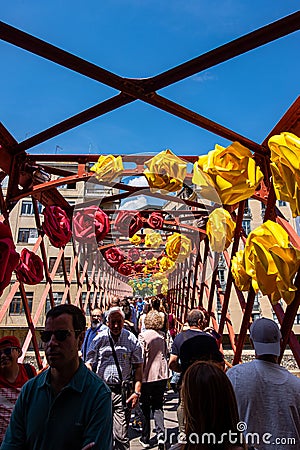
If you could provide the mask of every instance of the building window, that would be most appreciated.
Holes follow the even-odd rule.
[[[36,241],[38,237],[38,232],[36,228],[19,228],[18,235],[18,243],[25,243],[34,244]]]
[[[32,201],[24,200],[23,202],[22,200],[21,211],[21,215],[32,215],[34,214],[34,210]],[[43,205],[42,204],[38,202],[37,205],[39,214],[43,213],[42,212]]]
[[[255,297],[253,307],[253,312],[260,312],[260,307],[259,294],[256,294]]]
[[[13,298],[9,308],[9,315],[21,315],[25,314],[25,312],[21,296],[21,293],[16,293]],[[33,293],[34,292],[27,292],[26,295],[30,312],[32,311]]]
[[[76,189],[76,182],[72,183],[65,184],[58,186],[58,189]]]
[[[54,306],[57,306],[61,304],[63,296],[63,292],[53,292]],[[46,313],[51,309],[51,305],[49,295],[49,293],[46,300],[45,311]]]
[[[279,206],[286,206],[286,202],[282,200],[279,200],[278,202]]]
[[[248,236],[248,235],[251,231],[251,224],[250,220],[243,220],[242,223],[243,228],[247,236]]]
[[[52,272],[53,268],[57,258],[55,257],[50,257],[49,260],[49,272]],[[67,273],[71,272],[70,271],[71,261],[71,257],[65,257],[65,264]],[[56,272],[56,275],[62,275],[63,273],[62,259],[60,262]]]

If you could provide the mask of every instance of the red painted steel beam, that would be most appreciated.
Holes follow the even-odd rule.
[[[233,281],[233,277],[230,268],[229,268],[224,299],[218,333],[223,334],[225,322],[229,304],[231,290]],[[238,213],[235,230],[233,243],[232,247],[231,258],[235,255],[238,249],[240,236],[242,227],[242,223],[245,205],[245,199],[239,203]]]
[[[231,141],[238,141],[251,150],[261,154],[265,153],[264,148],[259,144],[217,123],[199,114],[184,107],[155,93],[154,93],[143,99],[143,100],[151,105],[163,110],[193,124]]]

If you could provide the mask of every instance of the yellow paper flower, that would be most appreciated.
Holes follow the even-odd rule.
[[[168,291],[168,286],[163,285],[161,288],[161,292],[163,295],[167,295]]]
[[[227,204],[231,205],[248,198],[252,196],[259,184],[263,180],[263,175],[260,169],[255,162],[250,151],[238,142],[234,142],[229,147],[225,148],[217,144],[214,150],[210,151],[208,155],[200,156],[198,160],[194,165],[194,175],[192,180],[196,185],[199,180],[197,175],[200,169],[210,177],[223,204]]]
[[[300,251],[291,246],[289,242],[289,237],[286,231],[277,223],[268,220],[250,233],[247,239],[244,254],[244,265],[246,272],[252,279],[252,285],[255,292],[261,291],[265,295],[269,295],[273,304],[275,304],[282,298],[289,304],[293,301],[296,289],[293,283],[294,276],[300,265]]]
[[[167,238],[166,247],[165,249],[168,257],[173,261],[175,261],[178,263],[183,262],[190,254],[192,250],[192,244],[190,239],[184,235],[176,232]]]
[[[96,177],[99,181],[112,181],[122,173],[124,169],[121,156],[115,157],[112,155],[101,155],[98,160],[98,162],[93,165],[90,170],[94,172]]]
[[[145,235],[145,246],[149,248],[158,248],[162,243],[163,245],[163,241],[161,236],[160,233],[155,232],[151,232]]]
[[[142,272],[146,275],[149,273],[148,268],[146,265],[144,268],[143,266]]]
[[[141,264],[143,261],[141,257],[137,260],[133,262],[135,263],[133,264]]]
[[[232,257],[231,264],[231,270],[236,286],[242,291],[248,291],[250,288],[251,278],[246,272],[245,268],[244,255],[244,251],[240,250]]]
[[[161,282],[161,278],[162,280],[165,276],[164,274],[160,272],[157,272],[153,274],[153,278],[156,280],[158,281],[156,282]]]
[[[172,273],[176,268],[176,263],[168,257],[164,257],[166,256],[162,257],[159,263],[160,272],[165,272]]]
[[[214,184],[212,180],[208,175],[204,173],[197,162],[194,165],[192,181],[195,184],[200,187],[200,191],[199,193],[202,198],[207,199],[213,202],[218,204],[222,203],[219,196],[217,192]],[[198,190],[197,193],[198,195]]]
[[[145,260],[146,265],[148,269],[152,269],[156,267],[157,262],[157,258],[153,257],[154,258]]]
[[[186,174],[187,162],[173,154],[171,150],[168,149],[161,152],[149,160],[145,162],[146,168],[144,172],[149,184],[150,189],[154,192],[158,190],[170,192],[175,192],[182,188],[183,182],[185,178]]]
[[[136,234],[135,234],[130,238],[129,239],[129,240],[133,245],[138,246],[139,246],[139,243],[140,245],[142,239],[141,238],[141,237]]]
[[[210,214],[207,223],[206,230],[210,243],[212,251],[221,252],[229,247],[231,243],[234,236],[235,224],[231,217],[230,213],[226,210],[222,208],[217,208]]]
[[[273,183],[277,199],[289,202],[294,217],[300,215],[300,161],[299,157],[300,151],[300,139],[295,134],[284,132],[279,135],[275,135],[269,139],[268,144],[271,151],[271,168]]]

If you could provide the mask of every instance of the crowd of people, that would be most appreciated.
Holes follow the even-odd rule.
[[[164,422],[164,396],[171,385],[178,394],[178,440],[171,450],[231,450],[275,448],[285,450],[300,448],[300,380],[278,364],[281,339],[280,330],[275,322],[265,318],[257,319],[250,327],[250,339],[255,351],[255,358],[252,362],[238,365],[227,370],[221,345],[221,337],[215,330],[208,328],[209,318],[205,310],[200,308],[189,311],[184,327],[177,333],[175,319],[163,297],[154,297],[150,299],[134,298],[113,299],[105,311],[98,307],[90,311],[90,326],[86,329],[86,318],[81,309],[69,303],[53,307],[46,315],[45,329],[40,333],[48,365],[37,375],[32,365],[17,363],[21,353],[20,341],[14,336],[4,336],[0,340],[0,450],[97,450],[126,450],[130,448],[129,430],[130,422],[140,425],[140,444],[143,449],[155,444],[159,450],[169,448]],[[154,419],[156,438],[151,440],[151,418]]]

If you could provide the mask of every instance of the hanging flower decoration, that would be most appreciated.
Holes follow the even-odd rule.
[[[48,237],[50,242],[53,246],[57,248],[65,246],[69,241],[72,235],[71,226],[70,221],[66,213],[60,206],[46,206],[43,211],[44,219],[42,226],[43,230]]]
[[[133,268],[133,269],[135,272],[136,273],[142,273],[144,266],[144,264],[135,264]]]
[[[231,271],[237,287],[242,291],[248,291],[250,288],[251,281],[251,277],[247,274],[245,267],[245,254],[243,250],[239,250],[232,258],[231,263]]]
[[[151,232],[145,235],[145,246],[147,247],[156,249],[157,248],[164,243],[163,242],[161,235],[159,234],[161,233]]]
[[[154,257],[150,259],[146,259],[145,262],[146,265],[148,269],[154,269],[156,266],[157,262],[157,258]]]
[[[136,264],[134,264],[134,269],[135,273],[142,273],[142,271],[144,267],[144,265],[140,263]]]
[[[145,258],[146,256],[146,260],[150,260],[154,258],[154,253],[150,251],[147,252]]]
[[[139,212],[137,211],[120,211],[117,216],[115,222],[115,227],[118,232],[122,235],[131,238],[134,236],[137,231],[141,229],[143,225],[143,221],[141,216]]]
[[[125,258],[123,253],[119,248],[115,247],[111,247],[104,252],[104,257],[106,261],[111,267],[115,268],[122,264]]]
[[[229,247],[231,243],[234,236],[235,224],[231,217],[230,213],[226,210],[222,208],[217,208],[209,215],[208,220],[206,227],[206,230],[208,238],[209,239],[212,251],[221,252]]]
[[[166,246],[165,250],[167,255],[171,260],[179,263],[184,261],[190,254],[192,250],[192,244],[190,239],[184,235],[176,232],[167,238]]]
[[[256,189],[263,178],[263,174],[255,162],[250,151],[239,143],[234,141],[229,147],[225,148],[217,144],[214,150],[210,151],[208,155],[200,156],[198,160],[194,165],[194,175],[192,180],[196,185],[199,180],[197,176],[199,169],[210,177],[223,204],[232,205],[253,195]]]
[[[158,229],[156,230],[162,229],[164,223],[164,219],[162,213],[156,211],[151,213],[147,221],[148,225],[153,229]]]
[[[117,267],[117,271],[121,274],[125,276],[130,276],[132,274],[133,270],[132,264],[130,263],[122,263]]]
[[[289,202],[292,211],[293,217],[300,216],[300,162],[299,158],[300,150],[300,138],[291,133],[284,132],[279,135],[275,135],[269,139],[268,144],[271,151],[271,169],[274,188],[277,199]]]
[[[246,243],[243,257],[239,254],[234,264],[239,263],[237,272],[235,265],[232,272],[233,276],[237,281],[237,285],[245,285],[247,288],[247,281],[243,269],[251,279],[252,286],[255,292],[261,291],[265,295],[269,295],[272,303],[276,304],[282,297],[288,305],[293,301],[295,294],[296,288],[293,283],[293,279],[300,266],[300,250],[290,246],[289,237],[285,230],[277,223],[268,220],[249,234]]]
[[[97,243],[103,240],[110,230],[110,224],[108,216],[98,207],[96,205],[92,205],[81,210],[76,211],[73,217],[73,227],[74,237],[78,242],[83,243],[92,244],[96,241]]]
[[[9,226],[1,222],[0,223],[0,297],[4,290],[9,284],[11,280],[12,273],[18,265],[20,256],[15,250],[15,246],[14,244]]]
[[[112,155],[101,155],[98,160],[98,162],[93,165],[90,170],[94,172],[96,177],[100,181],[108,181],[108,182],[112,181],[120,175],[124,170],[123,164],[121,156],[115,157]]]
[[[35,285],[39,283],[43,280],[44,275],[43,274],[43,264],[41,258],[33,252],[27,249],[28,248],[23,248],[21,252],[20,258],[20,262],[16,268],[16,276],[19,281],[29,285]]]
[[[128,251],[128,257],[134,261],[138,261],[140,258],[140,253],[138,249],[134,248]]]
[[[218,204],[221,203],[220,198],[216,190],[216,188],[214,182],[213,182],[211,177],[205,173],[203,171],[200,167],[200,166],[197,161],[194,165],[192,182],[198,186],[199,186],[200,190],[199,194],[202,198],[207,199],[213,202]]]
[[[147,168],[143,171],[149,183],[150,190],[154,192],[158,190],[170,192],[175,192],[182,188],[183,182],[185,178],[186,174],[187,162],[173,154],[171,150],[168,149],[161,152],[149,160],[144,163]]]
[[[164,272],[171,273],[176,269],[176,264],[173,260],[168,257],[162,257],[159,263],[159,268],[160,272]]]
[[[137,246],[139,246],[142,241],[141,237],[136,234],[135,234],[130,238],[129,237],[129,241],[134,245]]]

